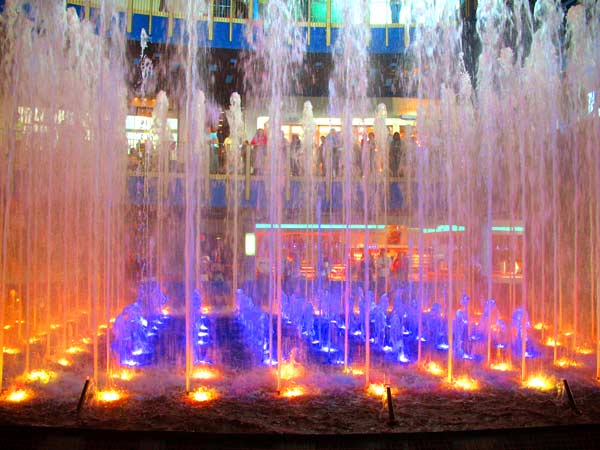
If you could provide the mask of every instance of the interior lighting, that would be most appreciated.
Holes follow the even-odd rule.
[[[275,224],[257,223],[255,226],[256,229],[278,229],[311,230],[343,230],[347,227],[350,229],[379,229],[383,230],[386,226],[382,224],[348,224],[350,225],[342,224]]]

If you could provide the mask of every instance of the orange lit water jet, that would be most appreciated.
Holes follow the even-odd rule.
[[[25,401],[31,398],[33,395],[30,391],[23,389],[17,389],[9,392],[4,399],[9,402],[14,403],[20,403]]]
[[[530,389],[534,389],[543,391],[547,391],[553,389],[556,385],[556,381],[552,378],[548,376],[541,374],[537,374],[530,377],[523,383],[523,387]]]
[[[64,367],[70,367],[72,364],[73,363],[69,360],[65,358],[59,358],[61,359],[57,360],[57,364],[58,364]]]
[[[492,370],[501,371],[503,372],[512,370],[512,366],[509,364],[505,362],[502,362],[498,363],[493,363],[489,366]]]
[[[433,361],[430,361],[424,365],[424,370],[431,374],[431,375],[438,376],[444,376],[445,372],[443,368],[437,363]]]
[[[38,382],[44,384],[48,383],[56,378],[56,373],[52,371],[41,369],[33,370],[27,373],[23,376],[24,380],[31,383],[34,382]]]
[[[129,381],[135,378],[136,374],[134,371],[126,369],[122,369],[112,374],[112,378],[121,380],[122,381]]]
[[[17,348],[7,347],[3,347],[3,353],[11,355],[15,355],[20,353],[21,351]]]
[[[304,376],[305,372],[304,367],[291,361],[292,362],[286,362],[281,365],[281,380],[290,380]]]
[[[281,396],[283,397],[290,398],[294,398],[306,395],[306,393],[305,389],[301,386],[293,386],[285,389],[281,392]]]
[[[86,350],[79,346],[71,346],[65,350],[66,353],[71,354],[77,354],[85,352],[85,351]]]
[[[451,386],[457,389],[467,391],[471,391],[478,390],[480,387],[478,381],[474,379],[467,376],[461,376],[456,379],[452,382]]]
[[[593,349],[590,347],[586,345],[585,346],[581,346],[576,348],[577,353],[581,354],[582,355],[589,355],[593,353]]]
[[[544,344],[547,346],[552,347],[559,346],[563,345],[561,341],[555,341],[553,337],[548,337],[545,342]]]
[[[569,358],[563,357],[555,361],[555,366],[562,368],[576,367],[580,367],[582,363],[579,363],[576,361]]]
[[[124,395],[120,392],[116,390],[112,389],[96,391],[96,399],[101,402],[106,403],[112,403],[120,400],[124,398]]]
[[[203,387],[199,387],[194,391],[190,395],[190,399],[196,402],[206,402],[214,400],[218,398],[218,394],[216,390],[212,388]]]
[[[382,384],[375,384],[373,383],[369,385],[367,389],[367,393],[372,396],[379,397],[383,397],[386,393],[386,386]]]
[[[194,370],[192,374],[192,378],[198,380],[209,380],[216,379],[220,377],[220,373],[216,370],[211,368],[205,367],[199,367]]]

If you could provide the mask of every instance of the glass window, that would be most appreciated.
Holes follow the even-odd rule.
[[[400,6],[399,2],[392,0],[371,0],[369,7],[369,16],[371,24],[386,24],[391,23],[391,8],[394,8],[395,12],[397,8],[399,13]],[[400,20],[398,18],[397,22]]]

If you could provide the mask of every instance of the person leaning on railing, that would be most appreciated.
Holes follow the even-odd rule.
[[[394,177],[398,176],[399,169],[402,156],[402,143],[401,138],[399,132],[395,132],[392,139],[390,143],[389,153],[390,167],[390,174]]]
[[[252,150],[253,160],[252,159],[253,174],[257,175],[261,174],[263,167],[267,144],[267,136],[263,129],[259,128],[256,133],[251,142],[252,146]]]

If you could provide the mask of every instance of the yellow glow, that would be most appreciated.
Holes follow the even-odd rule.
[[[62,358],[58,360],[57,363],[58,364],[64,367],[68,367],[72,365],[72,362],[65,358]]]
[[[4,330],[9,330],[11,327],[11,325],[4,325]]]
[[[203,314],[207,314],[210,313],[210,308],[207,306],[202,307],[202,310],[201,310]]]
[[[192,378],[198,380],[208,380],[215,379],[219,377],[219,372],[211,368],[205,367],[200,367],[196,369],[195,369],[192,374]]]
[[[194,401],[199,402],[205,402],[217,399],[218,398],[218,394],[216,390],[211,388],[204,387],[200,387],[190,394],[190,398]]]
[[[24,374],[24,379],[28,382],[38,382],[43,384],[47,384],[56,377],[56,372],[41,369],[39,370],[33,370],[28,373]]]
[[[429,373],[432,375],[437,376],[443,376],[445,373],[444,369],[437,363],[433,361],[431,361],[426,364],[425,363],[424,369]]]
[[[50,329],[53,330],[60,328],[62,326],[59,324],[55,323],[50,325]]]
[[[306,393],[303,387],[299,386],[295,386],[287,388],[281,392],[281,396],[288,398],[294,398],[305,395]]]
[[[555,341],[553,337],[548,337],[545,342],[545,345],[550,347],[561,346],[562,344],[560,341],[556,342]]]
[[[383,397],[386,393],[386,387],[382,384],[370,384],[367,390],[367,394],[377,397]]]
[[[364,375],[364,370],[359,368],[348,368],[348,369],[344,371],[344,373],[355,376],[360,376]]]
[[[83,339],[82,337],[82,343],[88,345],[86,344],[90,344],[92,340],[88,337],[84,337]]]
[[[32,337],[29,339],[29,343],[32,344],[34,344],[40,341],[40,338],[38,337]]]
[[[501,371],[507,371],[512,370],[512,369],[511,365],[505,362],[500,362],[502,363],[493,363],[489,366],[492,370]]]
[[[117,379],[124,381],[128,381],[132,380],[135,376],[136,375],[134,371],[126,369],[121,369],[121,370],[112,374],[112,378]]]
[[[573,332],[571,331],[566,331],[568,332],[564,332],[563,334],[565,337],[569,337],[573,335]]]
[[[74,354],[83,353],[84,351],[85,350],[81,347],[77,346],[72,346],[67,349],[66,348],[66,353],[70,354]]]
[[[581,365],[577,361],[564,357],[555,361],[555,365],[561,368],[577,367]]]
[[[111,319],[110,317],[109,323],[111,323],[111,324],[115,322],[116,320],[115,316],[114,318],[113,316]]]
[[[109,389],[109,390],[100,391],[96,392],[96,397],[98,401],[108,403],[115,402],[123,398],[123,394],[113,389]]]
[[[161,309],[161,313],[165,316],[169,315],[169,308],[167,307],[165,307]]]
[[[100,324],[98,328],[101,330],[103,330],[107,329],[107,325],[105,324]]]
[[[538,331],[543,329],[547,329],[548,327],[544,324],[541,322],[539,322],[535,324],[533,328]]]
[[[285,380],[289,380],[297,378],[303,376],[305,372],[304,368],[300,365],[293,362],[286,362],[281,365],[281,379]]]
[[[3,347],[3,353],[11,355],[19,354],[20,352],[21,351],[17,348],[5,347]]]
[[[18,390],[14,390],[7,394],[5,398],[6,401],[16,403],[22,402],[32,397],[32,395],[29,391],[22,389],[16,389]]]
[[[556,382],[550,377],[540,374],[536,374],[538,375],[533,375],[529,378],[523,383],[523,387],[531,389],[535,389],[544,391],[552,389],[556,386]]]
[[[577,348],[577,353],[584,355],[588,355],[593,353],[593,349],[587,346],[582,346]]]
[[[479,390],[479,385],[478,381],[467,376],[461,376],[453,381],[452,385],[456,388],[467,391]]]

